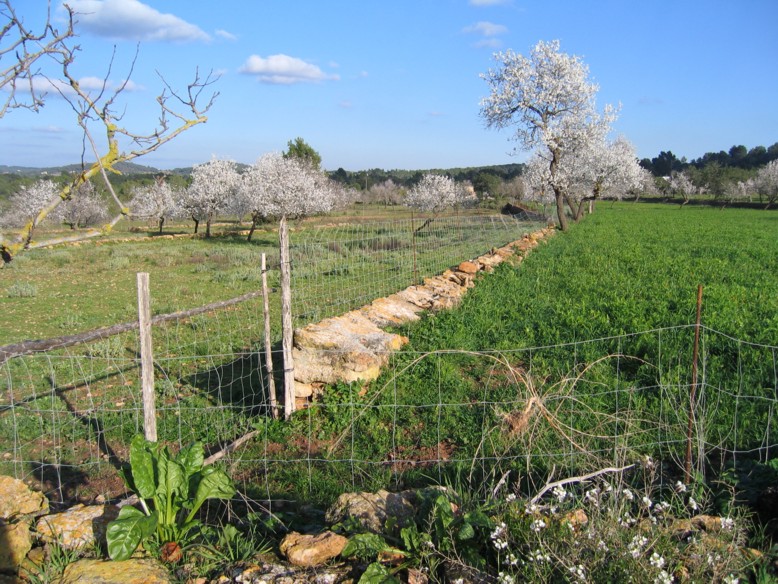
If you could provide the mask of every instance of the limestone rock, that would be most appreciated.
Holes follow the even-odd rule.
[[[410,490],[393,493],[381,489],[376,493],[363,492],[349,493],[342,494],[326,512],[325,519],[330,525],[346,520],[356,520],[364,530],[379,534],[385,533],[387,519],[391,518],[396,521],[397,528],[405,527],[412,523],[422,500],[437,496],[446,489],[438,487],[432,487],[416,491]]]
[[[42,493],[33,491],[23,482],[12,477],[0,475],[0,520],[6,521],[26,516],[36,516],[48,513],[49,508],[47,499]]]
[[[215,584],[229,584],[235,582],[247,584],[352,584],[358,580],[351,575],[352,566],[348,565],[330,565],[325,567],[307,568],[297,567],[279,563],[263,563],[246,567],[236,566],[230,569],[229,572],[212,581]]]
[[[380,369],[388,360],[390,353],[397,350],[409,340],[404,336],[384,332],[358,311],[353,311],[342,316],[324,320],[295,331],[294,346],[295,380],[305,383],[331,383],[375,380],[380,373]]]
[[[479,271],[479,267],[476,263],[469,261],[465,261],[458,264],[457,270],[466,274],[475,274]]]
[[[6,524],[0,523],[0,560],[0,571],[11,572],[15,572],[22,563],[32,546],[31,536],[29,527],[26,522],[11,524]]]
[[[423,310],[419,307],[395,294],[388,297],[374,300],[369,306],[363,307],[360,311],[366,318],[378,327],[397,326],[402,324],[419,320],[419,313]]]
[[[332,532],[326,532],[316,535],[307,535],[293,532],[284,537],[279,547],[282,554],[294,565],[304,567],[313,567],[322,565],[339,556],[348,542],[347,538]]]
[[[171,580],[170,574],[158,561],[149,559],[134,559],[118,562],[87,559],[83,559],[68,565],[64,571],[60,584],[169,584]]]
[[[76,549],[97,542],[104,541],[107,524],[118,516],[118,508],[112,505],[97,505],[87,506],[79,504],[64,512],[43,517],[37,523],[36,530],[40,536],[48,540],[57,540],[64,549]]]

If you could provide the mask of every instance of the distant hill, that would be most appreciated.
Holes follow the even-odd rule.
[[[12,174],[22,176],[58,175],[64,173],[79,173],[82,169],[81,164],[71,164],[71,165],[52,167],[31,167],[0,165],[0,173],[5,174]],[[116,164],[116,169],[123,174],[129,175],[136,174],[155,174],[163,172],[156,168],[128,162]],[[183,171],[187,170],[191,173],[191,169],[175,169],[178,171]],[[180,172],[170,171],[178,174],[182,174]]]

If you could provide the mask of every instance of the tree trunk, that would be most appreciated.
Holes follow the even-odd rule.
[[[558,219],[560,228],[563,232],[568,230],[568,223],[567,218],[565,212],[565,202],[563,194],[561,190],[555,187],[554,188],[555,198],[556,202]]]
[[[211,220],[209,217],[206,221],[206,230],[205,237],[210,239],[211,235]]]
[[[252,216],[252,222],[247,238],[247,242],[251,242],[253,234],[255,230],[258,221],[258,217],[254,216]]]
[[[159,234],[161,235],[163,232],[163,227],[165,220],[164,216],[163,216],[159,218],[158,231]]]
[[[197,219],[193,217],[194,225],[194,233],[195,235],[198,233],[199,223],[199,219]]]

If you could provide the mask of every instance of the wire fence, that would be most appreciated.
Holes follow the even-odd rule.
[[[265,502],[293,498],[330,500],[342,491],[398,487],[430,479],[444,483],[455,475],[485,486],[494,484],[508,472],[517,485],[613,464],[623,465],[651,457],[671,469],[682,469],[690,414],[695,473],[718,475],[741,458],[765,462],[775,457],[778,446],[775,414],[778,403],[778,347],[752,344],[702,327],[697,403],[690,411],[692,325],[553,346],[494,351],[397,352],[380,378],[371,384],[338,384],[287,423],[268,417],[267,384],[258,347],[222,352],[212,339],[213,322],[194,340],[186,341],[194,354],[183,356],[156,352],[159,440],[175,446],[199,440],[213,453],[251,432],[251,439],[221,460],[246,495]],[[143,413],[137,380],[138,358],[124,355],[119,342],[88,353],[37,354],[14,358],[0,366],[4,386],[0,406],[0,471],[35,483],[55,501],[69,501],[122,491],[116,468],[127,461],[129,440],[143,430]],[[192,323],[179,323],[166,332],[171,346],[179,347],[183,328],[192,329]],[[221,315],[217,326],[229,329],[240,325],[244,316]]]
[[[501,215],[475,216],[457,215],[384,222],[354,223],[326,226],[293,234],[290,252],[293,264],[292,277],[295,310],[294,315],[296,325],[314,322],[368,304],[373,300],[421,282],[425,278],[438,274],[464,260],[471,259],[546,226],[547,222],[540,216],[525,213],[513,216]]]

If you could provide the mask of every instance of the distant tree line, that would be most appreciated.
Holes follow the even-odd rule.
[[[656,177],[669,176],[674,172],[681,172],[691,167],[701,170],[712,164],[721,167],[748,170],[753,170],[763,167],[774,160],[778,159],[778,142],[768,147],[759,145],[750,149],[743,145],[734,145],[728,151],[708,152],[696,159],[690,161],[683,157],[679,158],[671,151],[662,151],[654,158],[643,158],[640,162],[641,166],[647,169]]]

